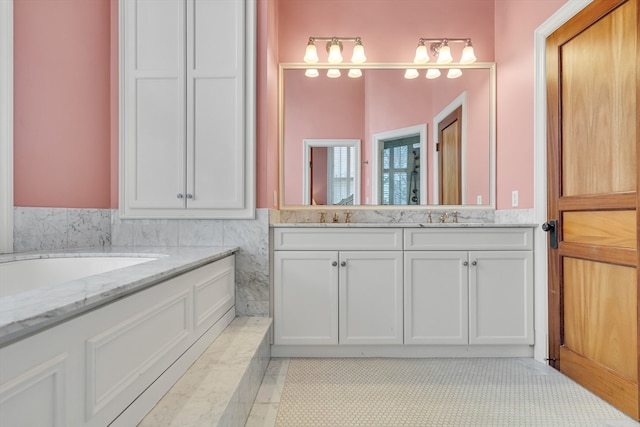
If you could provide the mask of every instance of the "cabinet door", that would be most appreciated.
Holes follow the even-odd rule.
[[[480,251],[469,253],[469,268],[470,282],[469,286],[470,344],[533,344],[533,255],[531,251]]]
[[[184,60],[185,4],[183,0],[152,1],[132,0],[120,3],[124,26],[121,30],[124,51],[121,57],[123,73],[122,77],[123,89],[121,107],[121,124],[123,131],[121,148],[122,156],[122,185],[121,204],[125,209],[182,209],[185,205],[185,198],[177,198],[178,193],[185,193],[185,98],[184,94],[185,78]]]
[[[405,252],[404,307],[404,343],[409,344],[468,344],[468,284],[467,251],[417,251],[415,252]]]
[[[338,253],[334,251],[274,251],[274,343],[278,345],[311,344],[338,344]]]
[[[245,181],[244,89],[245,37],[244,26],[245,2],[236,0],[188,0],[187,5],[187,21],[186,42],[188,47],[186,57],[187,68],[186,72],[187,162],[187,192],[189,196],[187,207],[191,209],[244,209]]]
[[[401,344],[403,339],[402,334],[402,277],[402,251],[364,251],[362,252],[340,252],[339,319],[339,344]]]

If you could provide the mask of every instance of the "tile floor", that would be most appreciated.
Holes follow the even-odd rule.
[[[373,427],[416,426],[604,426],[627,427],[640,425],[631,419],[555,370],[531,359],[512,358],[488,359],[394,359],[372,358],[358,359],[274,358],[270,362],[245,427],[343,427],[360,426]]]

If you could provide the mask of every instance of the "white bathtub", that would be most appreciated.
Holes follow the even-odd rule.
[[[154,257],[125,257],[117,256],[111,257],[101,256],[93,257],[64,257],[58,258],[26,259],[0,263],[0,298],[45,287],[57,285],[90,276],[158,259]]]
[[[0,286],[4,294],[0,299],[0,425],[40,425],[83,426],[108,425],[116,421],[121,425],[136,425],[197,358],[235,317],[235,248],[150,248],[131,255],[121,248],[105,248],[101,253],[22,254],[0,256]]]

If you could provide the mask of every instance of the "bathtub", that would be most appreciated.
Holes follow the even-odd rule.
[[[235,248],[137,248],[134,254],[131,249],[108,248],[100,251],[83,251],[52,254],[20,254],[0,256],[0,419],[0,425],[107,425],[116,421],[121,425],[135,425],[140,420],[235,317]],[[37,405],[38,411],[28,409]]]
[[[86,256],[82,257],[58,257],[16,260],[8,262],[0,263],[0,298],[13,295],[32,290],[56,285],[107,272],[157,259],[153,257],[131,257],[115,256],[111,257],[101,256]]]

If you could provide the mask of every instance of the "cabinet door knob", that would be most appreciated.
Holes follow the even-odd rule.
[[[193,195],[188,193],[186,195],[187,200],[188,199],[192,199],[193,197]]]
[[[347,265],[346,261],[342,261],[340,265],[343,267],[345,267]]]
[[[471,266],[476,266],[477,265],[477,261],[473,261],[471,264],[473,265]]]
[[[463,264],[463,266],[468,266],[469,265],[468,261],[464,261]]]
[[[338,265],[337,261],[333,261],[331,264],[333,267],[334,265],[334,267]]]
[[[177,196],[178,199],[182,199],[183,198],[183,194],[182,193],[178,193]]]

